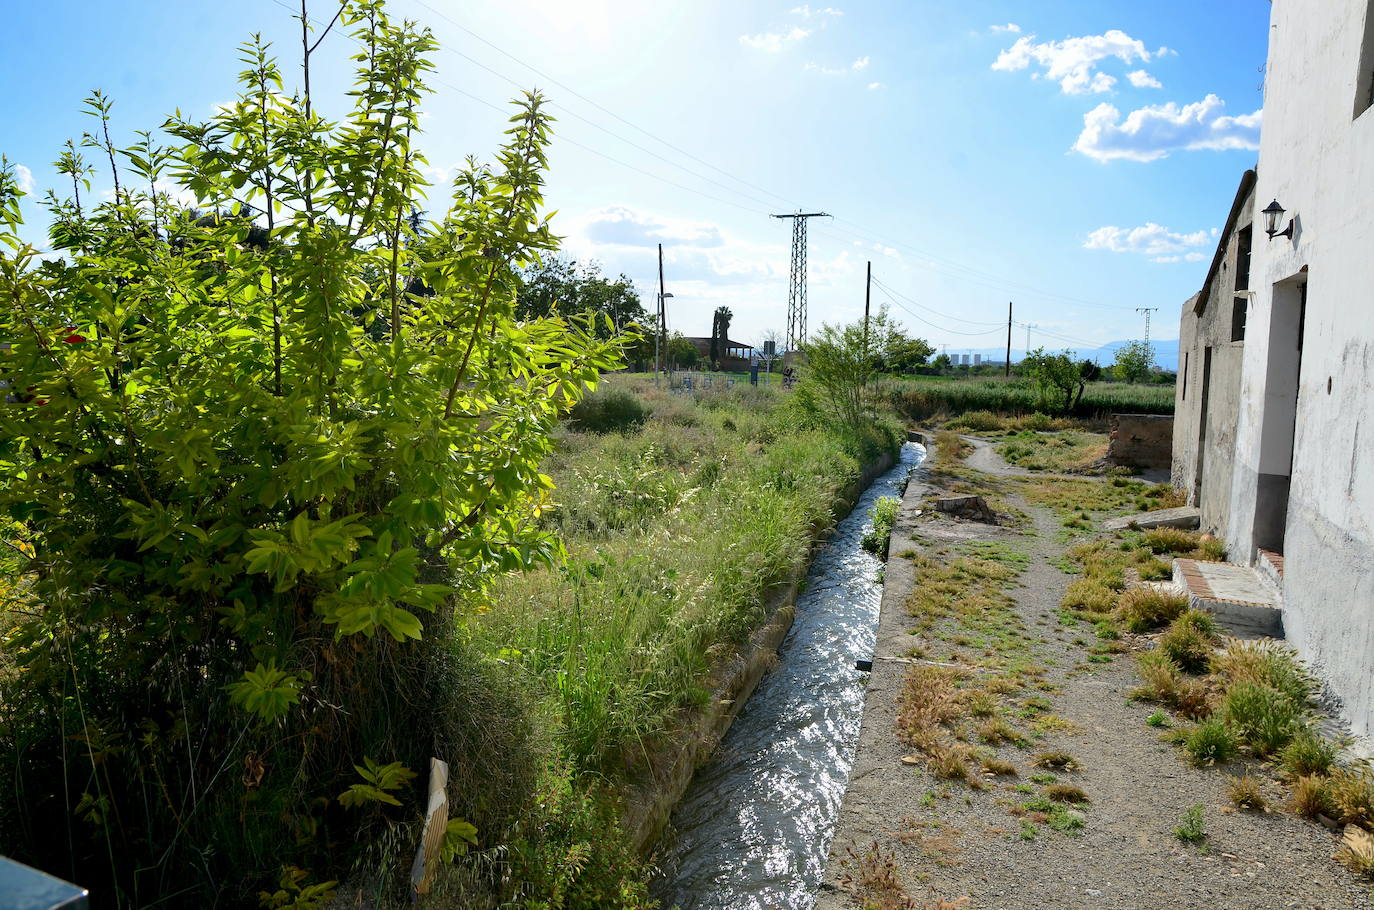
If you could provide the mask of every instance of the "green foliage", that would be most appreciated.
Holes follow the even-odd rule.
[[[569,417],[571,425],[579,430],[597,433],[636,431],[652,413],[640,399],[628,390],[619,388],[602,388],[583,398],[572,410]]]
[[[1164,712],[1156,710],[1147,718],[1146,723],[1153,727],[1164,727],[1168,725],[1168,720]]]
[[[1285,771],[1294,778],[1313,775],[1324,775],[1328,773],[1336,759],[1337,751],[1336,746],[1305,726],[1297,732],[1281,752],[1280,761]]]
[[[1210,614],[1195,610],[1187,610],[1178,616],[1158,641],[1158,650],[1185,672],[1200,673],[1206,670],[1215,648],[1215,623]]]
[[[1095,376],[1095,366],[1087,361],[1077,362],[1073,360],[1070,352],[1049,355],[1042,347],[1027,354],[1022,365],[1022,370],[1038,388],[1043,402],[1051,406],[1056,406],[1064,414],[1072,413],[1081,400],[1088,381]]]
[[[680,333],[675,333],[668,339],[666,360],[671,365],[678,368],[691,369],[697,366],[701,360],[699,350],[684,336]]]
[[[849,427],[860,427],[872,415],[873,409],[867,393],[870,384],[879,373],[871,351],[878,347],[861,322],[841,327],[825,325],[804,345],[806,376],[814,385],[822,405],[834,420]]]
[[[1180,823],[1174,830],[1174,835],[1181,841],[1192,844],[1201,844],[1207,837],[1203,804],[1195,804],[1184,812],[1180,818]]]
[[[1133,341],[1117,349],[1113,369],[1118,377],[1128,383],[1139,383],[1148,378],[1154,366],[1154,353],[1152,345],[1144,341]]]
[[[1129,631],[1139,633],[1151,631],[1173,621],[1187,609],[1188,601],[1185,596],[1159,591],[1153,588],[1134,588],[1120,595],[1116,607],[1116,617],[1125,624]]]
[[[381,765],[364,756],[364,765],[354,767],[359,776],[363,778],[364,783],[352,785],[338,797],[339,803],[347,808],[355,808],[374,803],[383,803],[400,807],[400,801],[388,791],[396,790],[406,785],[416,776],[414,772],[404,767],[399,761]]]
[[[873,505],[870,516],[872,523],[872,529],[864,535],[861,543],[865,550],[881,555],[886,552],[892,529],[902,501],[895,497],[881,497]]]
[[[1184,745],[1195,764],[1224,763],[1236,755],[1237,745],[1235,733],[1221,720],[1209,719],[1204,721],[1188,733]]]
[[[498,575],[557,561],[562,545],[540,522],[551,481],[539,471],[558,420],[619,360],[619,341],[585,319],[519,318],[519,272],[557,244],[541,207],[550,121],[537,94],[518,102],[494,163],[464,169],[432,222],[418,217],[426,185],[416,141],[434,42],[428,31],[389,19],[379,1],[347,2],[339,20],[364,45],[348,111],[333,121],[292,88],[259,39],[243,47],[239,96],[203,124],[172,116],[159,146],[148,133],[126,149],[111,141],[111,102],[97,92],[87,103],[95,125],[83,144],[115,169],[110,200],[90,205],[87,163],[70,143],[58,166],[72,181],[73,199],[47,198],[53,244],[64,257],[45,261],[19,238],[18,189],[8,169],[0,179],[0,340],[11,346],[4,365],[20,400],[0,409],[0,514],[19,525],[29,550],[19,565],[37,609],[18,619],[6,646],[25,672],[0,679],[0,749],[5,801],[0,826],[40,862],[60,855],[109,879],[92,883],[140,905],[155,891],[242,899],[290,859],[310,868],[340,868],[395,821],[379,814],[399,801],[384,789],[369,817],[326,811],[359,757],[385,749],[413,767],[437,753],[459,760],[452,715],[469,709],[433,683],[446,675],[454,620],[479,604]],[[90,824],[70,823],[69,793],[92,793]],[[195,203],[185,207],[162,188],[171,185]]]
[[[601,274],[600,266],[595,262],[580,264],[567,256],[553,255],[539,260],[519,270],[515,314],[520,320],[540,319],[556,315],[590,315],[597,335],[609,338],[613,333],[646,323],[646,314],[632,280],[624,274],[613,280]],[[650,337],[649,352],[653,348]]]
[[[1269,756],[1283,749],[1304,726],[1301,707],[1274,689],[1251,682],[1243,682],[1232,687],[1221,701],[1220,713],[1226,722],[1258,756]]]
[[[259,905],[266,910],[314,910],[328,906],[334,899],[337,881],[330,881],[313,884],[306,884],[309,874],[306,870],[291,866],[283,867],[278,884],[278,889],[274,891],[263,891],[258,893]]]

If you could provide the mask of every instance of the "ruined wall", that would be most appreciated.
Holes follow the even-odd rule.
[[[1357,734],[1374,729],[1374,109],[1361,110],[1372,41],[1366,22],[1366,0],[1286,0],[1272,5],[1271,46],[1267,66],[1257,205],[1277,199],[1296,223],[1293,238],[1255,236],[1252,275],[1256,293],[1247,327],[1228,539],[1232,560],[1251,562],[1258,535],[1267,533],[1266,523],[1285,518],[1274,484],[1282,480],[1286,489],[1284,623],[1290,641],[1313,663],[1340,699]],[[1300,359],[1291,333],[1295,314],[1302,314]],[[1296,287],[1306,284],[1305,308]]]
[[[1145,468],[1170,468],[1172,458],[1174,418],[1170,416],[1133,414],[1113,414],[1110,418],[1109,445],[1106,457],[1113,464]]]

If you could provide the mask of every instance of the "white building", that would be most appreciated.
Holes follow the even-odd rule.
[[[1273,0],[1261,144],[1254,195],[1253,232],[1233,458],[1225,535],[1233,562],[1254,563],[1263,549],[1282,555],[1283,623],[1287,639],[1314,665],[1343,703],[1357,734],[1374,733],[1374,416],[1374,110],[1374,0]],[[1274,219],[1275,234],[1265,236],[1271,199],[1286,211]]]

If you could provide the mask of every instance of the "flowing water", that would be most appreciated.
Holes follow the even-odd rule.
[[[924,458],[924,449],[910,442],[902,447],[899,464],[873,483],[812,562],[804,590],[797,599],[795,623],[782,644],[778,669],[765,676],[726,734],[712,762],[699,769],[672,819],[655,892],[665,907],[681,906],[682,910],[809,910],[814,902],[846,787],[860,730],[866,675],[855,669],[855,660],[871,658],[881,597],[880,561],[860,547],[873,504],[881,496],[899,496],[909,473]]]

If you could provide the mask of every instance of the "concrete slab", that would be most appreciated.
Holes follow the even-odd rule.
[[[1216,616],[1220,624],[1232,633],[1245,637],[1265,636],[1283,638],[1281,598],[1254,568],[1234,564],[1178,558],[1173,561],[1174,581],[1187,595],[1193,608],[1206,610]]]
[[[1127,530],[1133,525],[1141,529],[1149,529],[1166,527],[1192,529],[1199,527],[1200,521],[1200,510],[1195,507],[1180,507],[1178,508],[1158,510],[1110,519],[1104,522],[1103,527],[1107,530]]]

